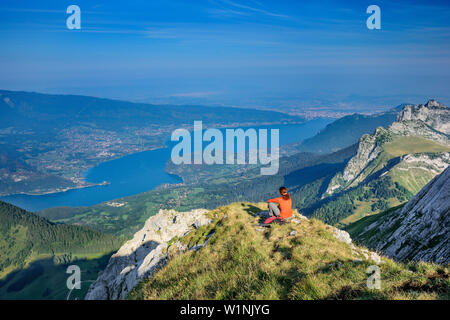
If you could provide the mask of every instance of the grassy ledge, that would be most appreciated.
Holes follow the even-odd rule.
[[[174,246],[169,247],[170,258],[166,265],[152,277],[143,281],[129,294],[128,299],[294,299],[449,299],[449,271],[448,267],[425,263],[417,263],[403,264],[384,257],[380,265],[381,277],[381,290],[368,289],[366,269],[374,263],[370,261],[356,261],[350,246],[335,239],[329,226],[316,219],[306,220],[298,219],[300,223],[291,222],[283,225],[274,225],[270,228],[259,229],[255,226],[258,222],[258,217],[254,214],[265,208],[265,204],[234,203],[210,212],[213,222],[209,225],[192,232],[178,241],[189,246],[199,243],[203,243],[206,236],[211,235],[208,244],[198,251],[178,252]]]

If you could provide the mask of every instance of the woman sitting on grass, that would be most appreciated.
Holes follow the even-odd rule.
[[[280,187],[279,190],[281,197],[276,198],[268,200],[269,213],[271,217],[267,219],[265,223],[271,223],[273,220],[278,219],[283,220],[291,217],[293,213],[292,208],[292,201],[290,196],[286,187]]]

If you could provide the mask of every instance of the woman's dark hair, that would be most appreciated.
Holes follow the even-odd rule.
[[[282,191],[284,191],[288,192],[288,191],[286,187],[283,186],[279,188],[279,189],[280,195]],[[288,199],[290,199],[290,197],[289,193],[285,194],[287,195],[283,195],[283,198],[287,200]]]

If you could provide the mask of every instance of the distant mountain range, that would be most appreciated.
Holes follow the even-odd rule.
[[[333,152],[358,142],[359,138],[364,134],[371,133],[377,128],[381,126],[386,127],[392,124],[396,119],[398,111],[401,109],[402,105],[387,112],[371,115],[366,115],[356,114],[345,116],[328,125],[319,133],[313,137],[304,141],[299,145],[298,150],[304,152],[328,153]]]

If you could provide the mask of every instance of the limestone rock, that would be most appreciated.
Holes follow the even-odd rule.
[[[193,230],[211,222],[211,220],[204,215],[209,211],[204,209],[199,209],[188,212],[177,212],[173,210],[160,210],[158,214],[149,218],[142,229],[135,234],[133,238],[124,244],[111,258],[105,270],[99,274],[98,278],[90,287],[85,299],[90,300],[96,300],[123,299],[138,284],[141,279],[149,277],[166,263],[169,242],[177,237],[181,237]],[[207,244],[207,240],[204,244],[197,245],[189,249],[196,250]],[[179,248],[179,250],[187,250],[187,247],[182,247],[179,243],[175,243]]]
[[[376,252],[372,252],[368,250],[363,248],[359,248],[354,245],[349,233],[345,231],[339,229],[335,227],[331,227],[333,235],[338,241],[345,243],[349,245],[352,251],[352,253],[355,257],[353,261],[358,262],[363,261],[362,257],[366,260],[370,260],[376,264],[382,263],[381,258]]]
[[[437,130],[446,134],[450,134],[450,116],[447,107],[441,104],[437,101],[432,99],[428,101],[425,105],[421,104],[416,106],[408,105],[404,107],[402,111],[398,114],[397,118],[397,122],[408,121],[414,121],[419,120],[425,123],[431,127]]]
[[[350,245],[352,242],[352,240],[348,232],[341,230],[337,228],[333,228],[333,234],[334,236],[338,241],[346,243]]]
[[[381,251],[388,256],[400,261],[419,260],[445,264],[450,263],[450,168],[447,168],[443,173],[437,176],[431,181],[401,209],[384,216],[367,226],[357,237],[364,244],[374,249]]]

